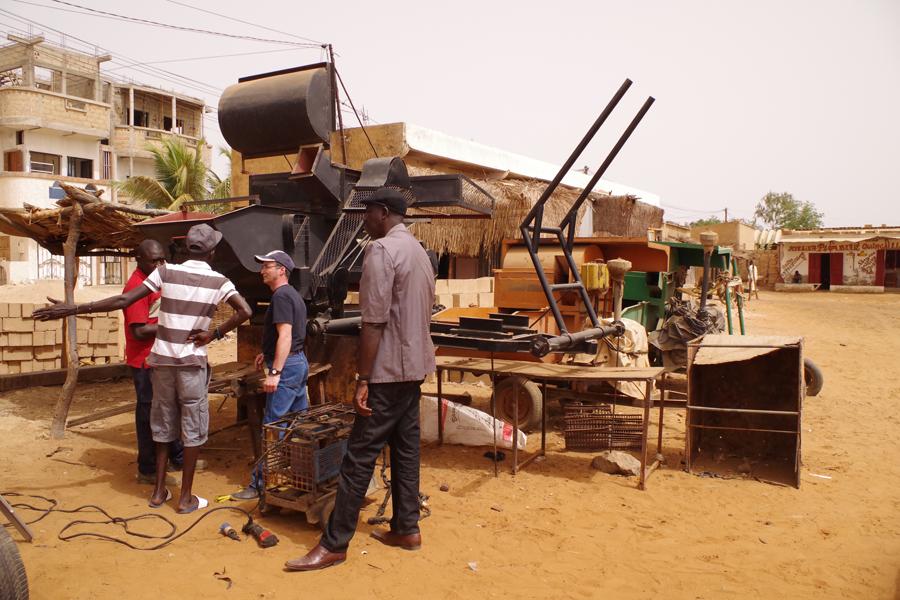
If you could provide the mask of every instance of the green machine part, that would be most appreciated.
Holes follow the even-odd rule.
[[[626,273],[623,298],[624,316],[638,320],[648,332],[656,329],[659,319],[665,315],[665,303],[668,296],[668,283],[665,273],[633,271]],[[635,310],[628,311],[628,308],[639,304],[643,305],[639,311]]]

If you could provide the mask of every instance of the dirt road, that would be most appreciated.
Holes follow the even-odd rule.
[[[691,598],[897,598],[900,573],[900,418],[894,410],[900,402],[900,295],[763,294],[747,308],[751,333],[803,335],[807,352],[826,373],[825,389],[804,404],[802,485],[799,490],[749,481],[699,478],[679,470],[684,438],[683,414],[667,413],[663,451],[670,466],[652,475],[646,492],[636,490],[635,481],[590,470],[591,454],[565,453],[558,433],[550,437],[550,456],[514,478],[506,472],[495,480],[481,448],[444,447],[423,449],[422,490],[429,495],[433,515],[422,522],[424,548],[414,553],[383,547],[367,536],[373,527],[361,524],[345,565],[314,574],[283,573],[282,562],[305,552],[317,539],[317,532],[296,515],[278,515],[264,521],[282,540],[276,548],[261,550],[252,541],[234,542],[216,534],[223,520],[240,526],[238,513],[214,512],[183,538],[158,552],[141,552],[87,537],[64,543],[56,538],[61,528],[77,515],[55,513],[35,524],[36,542],[20,545],[35,599],[284,598]],[[37,388],[0,395],[0,490],[52,496],[63,509],[96,503],[117,517],[146,513],[149,488],[136,484],[133,421],[128,414],[76,428],[62,441],[49,440],[45,432],[59,388]],[[244,430],[230,430],[211,439],[206,454],[211,469],[198,475],[194,490],[208,498],[238,489],[247,479],[248,436]],[[74,417],[134,397],[130,381],[81,386],[73,406]],[[211,400],[212,429],[234,421],[234,403]],[[169,505],[158,512],[184,529],[197,515],[180,516]],[[122,537],[121,526],[82,527]],[[164,527],[136,524],[137,530],[164,533]],[[215,354],[224,361],[232,350],[222,346]],[[374,515],[376,504],[369,504],[362,517]],[[231,578],[233,586],[215,576],[217,572]]]

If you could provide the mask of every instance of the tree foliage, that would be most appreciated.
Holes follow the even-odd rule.
[[[177,210],[184,202],[214,198],[228,198],[231,193],[231,177],[222,179],[204,164],[202,156],[204,140],[198,140],[195,147],[188,146],[181,138],[167,137],[159,144],[148,144],[147,149],[153,156],[155,177],[141,176],[134,176],[118,184],[120,192],[136,200],[144,202],[148,207]],[[228,205],[216,205],[207,208],[220,213]]]
[[[695,227],[711,225],[722,223],[721,219],[715,216],[710,216],[712,217],[702,218],[697,220],[689,223],[689,227]]]
[[[814,229],[822,227],[824,222],[824,213],[816,209],[813,203],[796,200],[790,193],[780,193],[768,192],[759,202],[754,213],[754,218],[760,221],[770,229]]]

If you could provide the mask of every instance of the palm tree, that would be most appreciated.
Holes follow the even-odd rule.
[[[154,157],[155,178],[144,176],[134,176],[118,184],[119,190],[129,197],[142,201],[149,207],[176,210],[184,202],[192,200],[203,200],[209,195],[206,186],[209,171],[202,159],[202,149],[205,141],[200,138],[194,148],[190,148],[180,138],[168,137],[163,139],[160,145],[148,144],[147,149]]]
[[[229,198],[232,194],[232,183],[230,175],[224,178],[220,178],[218,174],[210,169],[207,176],[208,194],[209,199],[224,198]],[[232,154],[230,149],[219,147],[219,154],[227,158],[230,169]]]

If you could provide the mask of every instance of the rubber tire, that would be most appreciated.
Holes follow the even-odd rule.
[[[804,358],[804,377],[806,385],[806,396],[816,396],[821,390],[824,384],[824,376],[820,368],[809,358]]]
[[[500,380],[496,383],[495,394],[498,418],[509,423],[513,423],[513,400],[516,387],[518,387],[519,413],[518,427],[522,430],[529,431],[540,427],[542,416],[542,391],[538,384],[520,375],[514,375]]]
[[[0,525],[0,600],[28,600],[29,596],[26,572],[15,542],[10,536],[6,528]]]

